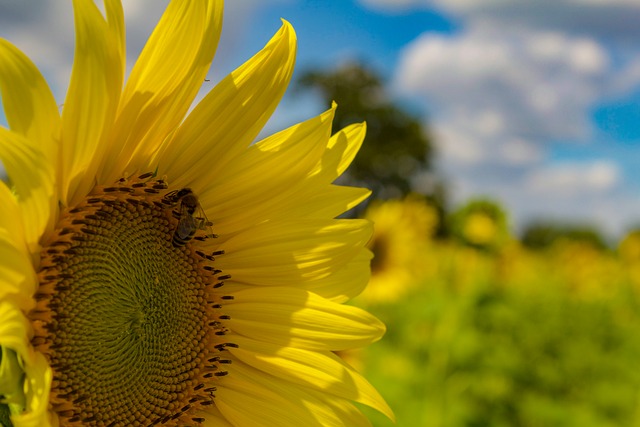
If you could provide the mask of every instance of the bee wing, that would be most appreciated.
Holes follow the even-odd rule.
[[[181,216],[175,231],[177,235],[180,239],[186,239],[192,236],[195,232],[197,228],[196,222],[190,214],[186,213]]]
[[[185,203],[181,203],[179,211],[179,220],[175,232],[177,236],[181,239],[187,239],[191,237],[195,232],[197,227],[195,221],[193,217],[189,212],[189,208]]]
[[[193,215],[194,221],[195,221],[195,225],[197,229],[205,231],[205,234],[210,237],[216,237],[211,227],[212,226],[212,222],[208,220],[208,219],[203,209],[199,203],[198,204],[196,210]]]
[[[207,230],[212,224],[208,219],[203,209],[198,202],[195,212],[193,213],[193,217],[197,228],[201,230]]]

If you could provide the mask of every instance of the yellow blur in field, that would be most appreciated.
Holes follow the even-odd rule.
[[[366,216],[376,222],[376,234],[371,249],[378,258],[380,242],[394,239],[393,258],[384,253],[385,268],[373,269],[372,288],[357,301],[381,318],[388,327],[384,339],[359,354],[350,355],[383,394],[397,415],[397,426],[440,427],[494,426],[501,427],[573,426],[587,427],[640,426],[640,316],[640,232],[631,233],[614,249],[603,248],[586,241],[560,238],[543,249],[529,249],[508,233],[506,214],[498,207],[484,203],[469,204],[449,217],[451,234],[446,240],[433,238],[437,223],[436,209],[415,198],[374,204]],[[374,426],[383,427],[394,425],[372,413]],[[426,234],[423,227],[414,224],[429,224]]]
[[[403,200],[394,200],[382,203],[373,203],[367,211],[366,219],[371,220],[374,224],[374,234],[368,246],[375,256],[372,262],[372,275],[369,285],[360,297],[368,301],[385,301],[390,302],[402,297],[433,264],[427,259],[418,256],[430,244],[438,222],[438,215],[435,208],[416,196],[410,196]]]
[[[473,213],[469,217],[464,225],[463,234],[469,241],[477,245],[486,245],[493,241],[498,231],[494,220],[487,215],[482,213]]]

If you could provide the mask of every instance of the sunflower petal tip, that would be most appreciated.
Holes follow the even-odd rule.
[[[294,28],[292,24],[284,18],[280,18],[281,20],[282,25],[280,29],[280,32],[282,32],[282,36],[287,38],[289,39],[291,43],[295,44],[297,39],[296,33]]]
[[[293,31],[293,27],[291,23],[287,20],[284,18],[280,18],[281,22],[282,22],[283,28],[289,29],[289,30]]]

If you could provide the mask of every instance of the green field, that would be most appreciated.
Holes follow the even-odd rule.
[[[376,236],[378,248],[372,248],[380,258],[398,252],[393,246],[403,244],[411,249],[387,265],[379,259],[369,291],[355,301],[382,319],[389,329],[383,339],[360,353],[346,354],[345,358],[361,369],[394,409],[398,426],[453,427],[529,427],[572,426],[581,427],[640,426],[640,253],[637,236],[631,236],[617,249],[599,248],[588,242],[560,239],[544,249],[527,249],[513,238],[498,245],[473,245],[454,239],[441,240],[413,238],[403,243],[387,241],[382,251],[380,239],[396,239],[401,233],[387,234],[391,227]],[[374,426],[394,426],[392,422],[370,411]],[[410,226],[396,218],[395,223],[404,228]],[[384,230],[386,220],[378,218]]]

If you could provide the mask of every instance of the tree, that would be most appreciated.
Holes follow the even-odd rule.
[[[565,240],[584,243],[592,246],[597,249],[605,249],[607,245],[601,233],[596,227],[585,224],[575,224],[547,221],[537,221],[528,225],[523,232],[521,238],[523,245],[532,249],[544,249],[551,246],[558,241]]]

